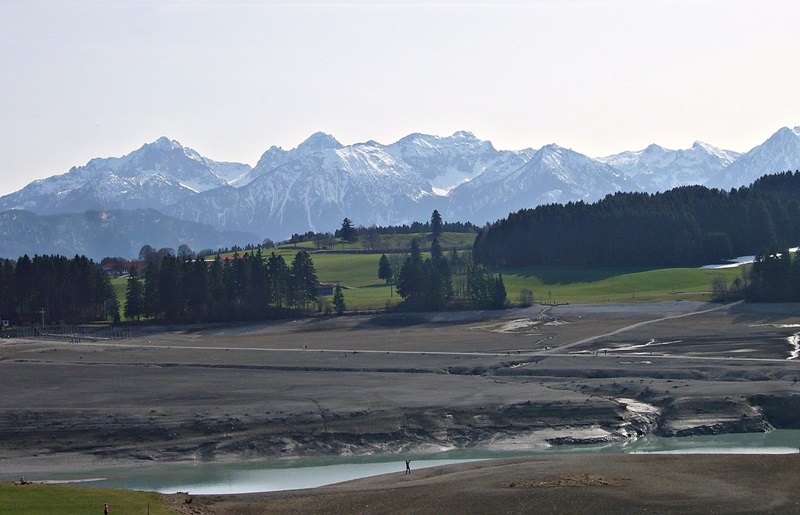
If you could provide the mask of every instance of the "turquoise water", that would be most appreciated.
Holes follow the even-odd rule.
[[[194,494],[230,494],[311,488],[366,477],[391,473],[402,475],[405,470],[405,459],[411,459],[412,472],[421,468],[487,459],[549,454],[624,453],[744,453],[781,454],[798,452],[800,441],[800,430],[777,430],[769,433],[757,433],[671,438],[649,436],[630,442],[610,444],[560,446],[519,452],[498,452],[467,450],[458,450],[430,455],[315,458],[228,463],[203,463],[176,465],[157,465],[124,469],[96,470],[27,478],[34,481],[70,482],[87,486],[155,491],[164,493],[187,492]]]

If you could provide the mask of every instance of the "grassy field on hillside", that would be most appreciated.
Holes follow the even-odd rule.
[[[72,514],[81,515],[94,513],[102,514],[104,503],[109,503],[110,511],[113,515],[128,514],[148,514],[155,515],[175,513],[169,509],[162,495],[157,493],[114,489],[105,489],[82,486],[41,484],[16,485],[9,482],[0,484],[0,515],[11,514],[17,515],[50,513],[68,515]]]
[[[550,267],[510,268],[492,269],[492,273],[502,273],[509,301],[516,304],[522,289],[531,290],[535,303],[581,303],[644,302],[681,299],[694,300],[709,300],[712,283],[715,278],[722,278],[729,285],[742,276],[742,269],[707,270],[696,268],[653,269],[633,268],[581,268]],[[313,241],[261,251],[265,258],[273,252],[283,256],[288,266],[299,250],[305,250],[310,253],[320,281],[331,285],[340,284],[344,289],[344,295],[348,310],[379,310],[396,304],[401,301],[393,287],[377,277],[378,264],[382,251],[367,251],[365,240],[353,244],[338,243],[333,251],[319,251]],[[423,249],[430,247],[430,234],[384,235],[381,244],[388,249],[407,249],[411,239],[417,239]],[[440,240],[444,251],[448,256],[454,247],[464,248],[472,244],[474,233],[445,233]],[[112,280],[123,311],[126,283],[125,277]],[[400,254],[395,257],[402,261],[406,254]],[[392,256],[392,251],[386,250],[387,255]],[[430,255],[423,251],[423,257]]]
[[[644,302],[682,299],[689,300],[710,300],[709,292],[715,278],[723,278],[729,286],[742,275],[740,269],[709,270],[696,268],[678,268],[645,270],[639,269],[586,269],[542,267],[540,268],[498,270],[503,276],[509,300],[515,301],[523,288],[531,290],[536,303],[596,303],[619,302]]]
[[[598,303],[621,302],[649,302],[667,300],[709,300],[713,280],[718,277],[723,278],[730,286],[742,273],[737,269],[711,270],[684,268],[647,270],[635,269],[584,269],[543,267],[537,268],[491,270],[502,274],[509,301],[516,303],[522,288],[532,291],[535,303]],[[345,287],[344,296],[349,309],[379,309],[400,301],[393,288],[377,278],[378,257],[372,256],[363,256],[358,260],[343,262],[320,256],[315,262],[320,281],[338,283]]]
[[[616,268],[601,269],[597,268],[581,269],[562,267],[533,267],[521,269],[496,269],[492,273],[502,273],[509,301],[516,303],[522,288],[532,291],[535,303],[598,303],[621,302],[649,302],[667,300],[710,300],[710,292],[714,278],[723,278],[729,286],[743,273],[740,269],[709,270],[693,268],[655,269],[651,270]],[[312,254],[319,281],[324,283],[339,284],[344,288],[344,295],[348,310],[374,310],[397,304],[401,300],[392,286],[377,277],[379,254]],[[125,278],[112,280],[123,310],[125,293]]]

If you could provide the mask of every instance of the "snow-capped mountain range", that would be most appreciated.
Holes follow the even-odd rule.
[[[171,217],[211,226],[217,230],[247,232],[261,238],[282,239],[294,233],[336,230],[346,216],[357,225],[390,225],[429,220],[431,211],[437,208],[447,221],[469,221],[478,225],[508,216],[510,212],[552,202],[594,201],[614,192],[629,191],[659,192],[683,185],[703,185],[726,189],[747,185],[762,175],[800,168],[800,127],[782,129],[744,155],[697,141],[690,149],[670,150],[654,144],[644,149],[595,158],[552,144],[539,149],[497,150],[492,144],[464,131],[443,137],[415,133],[388,145],[372,141],[344,146],[332,136],[318,131],[291,151],[271,146],[253,168],[245,164],[216,162],[185,146],[163,137],[119,158],[96,158],[63,174],[32,182],[23,189],[0,198],[0,211],[19,208],[40,215],[151,208]]]

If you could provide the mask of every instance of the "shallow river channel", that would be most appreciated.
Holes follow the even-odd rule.
[[[542,454],[581,453],[771,453],[779,454],[799,452],[800,430],[777,430],[769,433],[734,434],[677,438],[645,437],[632,442],[597,445],[567,445],[511,452],[496,452],[465,450],[452,451],[429,455],[314,458],[223,463],[198,463],[175,465],[164,464],[131,468],[83,471],[66,474],[53,474],[27,478],[34,481],[61,482],[97,487],[158,491],[163,493],[186,492],[194,494],[224,494],[258,492],[310,488],[366,477],[390,473],[404,474],[406,459],[410,459],[412,471],[421,468],[478,460]]]

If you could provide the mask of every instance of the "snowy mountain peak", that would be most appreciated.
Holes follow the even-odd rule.
[[[690,149],[699,155],[703,153],[716,158],[725,166],[730,164],[741,156],[741,153],[733,151],[721,149],[715,146],[699,141],[695,141]]]
[[[536,153],[550,154],[554,153],[558,153],[564,149],[557,144],[553,143],[550,144],[545,145]]]
[[[458,131],[452,134],[451,138],[458,140],[463,140],[473,142],[479,141],[477,137],[473,133],[469,131]]]
[[[724,171],[708,183],[708,186],[727,189],[750,184],[758,178],[766,174],[772,174],[790,170],[800,169],[800,126],[793,129],[783,127],[777,131],[761,145],[757,146],[731,163]]]
[[[666,151],[666,149],[658,144],[653,143],[649,145],[644,149],[645,154],[646,153],[662,153]]]
[[[435,207],[449,219],[482,223],[504,217],[508,212],[552,202],[593,201],[615,191],[663,191],[679,186],[694,184],[728,188],[746,185],[765,174],[800,168],[800,127],[784,128],[744,156],[697,140],[689,149],[670,150],[653,143],[643,149],[595,159],[553,143],[536,150],[496,150],[489,141],[479,140],[472,132],[458,131],[445,137],[415,133],[386,146],[373,140],[344,146],[329,134],[317,131],[291,151],[271,145],[253,169],[244,164],[215,162],[164,136],[121,157],[97,158],[64,174],[33,182],[21,190],[0,198],[0,209],[23,208],[41,214],[106,209],[153,208],[182,219],[207,223],[218,228],[244,230],[275,239],[310,230],[332,230],[345,215],[358,224],[391,225],[426,219]]]
[[[800,126],[793,129],[787,127],[783,127],[777,131],[761,145],[751,150],[748,154],[749,154],[757,150],[761,150],[765,147],[772,148],[783,148],[788,147],[793,149],[800,144]]]
[[[174,140],[170,140],[168,137],[162,136],[153,142],[144,146],[145,147],[152,147],[166,150],[178,148],[183,148],[180,143]]]
[[[778,140],[785,140],[792,141],[797,139],[800,135],[800,126],[793,128],[783,127],[774,133],[772,137],[767,140],[768,141],[775,139]]]
[[[342,148],[343,145],[340,143],[332,136],[323,132],[316,132],[299,145],[296,150],[305,155],[325,150]]]
[[[559,158],[572,154],[578,154],[571,150],[554,143],[553,143],[542,146],[535,154],[532,159]]]

